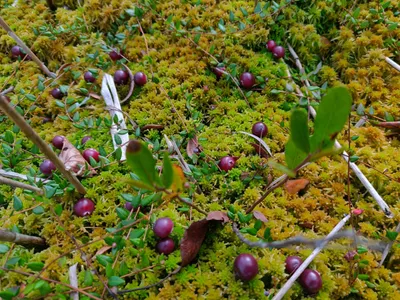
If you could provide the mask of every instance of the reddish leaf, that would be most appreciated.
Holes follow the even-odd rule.
[[[266,218],[264,214],[258,211],[253,211],[253,216],[257,219],[265,223],[268,222],[268,219]]]
[[[257,153],[258,154],[262,157],[268,159],[270,156],[266,150],[258,144],[254,143],[250,143],[254,148]]]
[[[207,215],[206,220],[212,221],[210,220],[219,221],[223,221],[221,222],[225,223],[229,221],[229,218],[225,212],[219,211],[212,211]]]
[[[309,184],[309,180],[305,179],[298,179],[294,180],[288,180],[285,184],[285,188],[289,194],[295,194],[304,189]]]
[[[181,261],[181,267],[188,265],[196,256],[200,249],[204,239],[207,233],[209,221],[207,219],[203,219],[192,223],[186,231],[180,245],[182,263]]]
[[[74,147],[66,138],[64,138],[64,142],[62,150],[59,156],[60,160],[64,163],[66,169],[70,171],[75,175],[80,176],[84,174],[86,170],[86,161],[79,151],[79,150]],[[96,172],[90,165],[89,167],[90,171],[90,175],[92,175],[96,174]]]

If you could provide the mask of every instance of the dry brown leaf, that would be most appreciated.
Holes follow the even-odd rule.
[[[221,222],[225,223],[229,222],[229,218],[225,212],[219,211],[213,211],[207,214],[206,220],[213,221],[211,220],[218,221],[223,221]]]
[[[202,151],[201,150],[200,145],[199,147],[197,136],[195,136],[195,137],[189,140],[187,146],[186,150],[189,157],[192,158],[193,154],[197,154]]]
[[[306,188],[306,187],[309,183],[309,180],[305,179],[297,179],[293,180],[288,180],[285,184],[285,188],[289,194],[295,194],[302,190]]]
[[[181,261],[181,267],[188,265],[196,256],[200,249],[208,230],[208,225],[210,221],[206,219],[201,219],[203,220],[197,221],[192,223],[186,231],[180,245],[182,263]]]
[[[78,176],[82,176],[85,173],[86,169],[86,161],[79,151],[79,150],[74,147],[66,138],[64,138],[64,142],[62,150],[59,156],[60,160],[64,163],[66,170],[67,170],[71,171],[74,175]],[[90,174],[91,175],[97,174],[96,173],[96,172],[89,164]]]
[[[268,219],[266,218],[264,214],[258,211],[253,211],[253,216],[257,219],[265,223],[268,222]]]

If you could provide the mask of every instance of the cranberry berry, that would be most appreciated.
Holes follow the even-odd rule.
[[[312,295],[317,293],[322,287],[322,282],[320,274],[316,271],[311,269],[305,269],[299,278],[299,282],[308,294]]]
[[[226,68],[223,66],[219,67],[217,67],[213,69],[213,71],[219,81],[220,77],[221,78],[224,73],[222,72],[224,72]]]
[[[25,54],[22,49],[22,48],[17,45],[16,45],[11,48],[11,54],[12,58],[16,59],[21,58],[22,58],[26,55]]]
[[[273,40],[269,40],[266,45],[266,47],[271,53],[273,49],[277,46],[275,41]]]
[[[92,214],[95,208],[95,206],[94,202],[90,199],[86,198],[82,198],[76,203],[75,204],[73,208],[75,215],[76,215],[80,217],[84,217]]]
[[[252,134],[258,137],[262,138],[266,136],[268,132],[268,129],[266,125],[262,122],[256,122],[252,127]]]
[[[245,72],[241,74],[240,79],[240,83],[243,88],[247,89],[251,89],[255,84],[255,77],[252,73],[246,72]]]
[[[84,80],[89,83],[92,83],[96,81],[96,79],[93,74],[89,71],[85,72],[84,76]]]
[[[84,150],[82,155],[86,161],[90,163],[90,157],[91,157],[97,162],[99,162],[99,152],[96,150],[92,148],[91,148]]]
[[[122,59],[123,57],[120,51],[117,52],[116,50],[112,50],[109,54],[109,57],[114,61],[116,61]]]
[[[174,241],[170,238],[166,238],[161,240],[156,244],[156,248],[158,252],[163,254],[167,255],[173,252],[175,247]]]
[[[234,264],[234,271],[236,278],[237,278],[243,281],[248,281],[254,278],[258,273],[258,264],[255,258],[250,254],[241,254],[235,259]]]
[[[84,136],[81,141],[81,143],[82,145],[86,143],[87,141],[91,139],[91,136]]]
[[[128,210],[129,211],[131,211],[133,209],[133,205],[129,202],[127,202],[124,204],[124,208]]]
[[[135,84],[139,85],[137,86],[142,86],[146,84],[147,80],[147,79],[146,75],[142,72],[137,72],[134,76],[134,80]]]
[[[117,70],[114,75],[114,82],[118,85],[123,85],[127,83],[128,81],[129,76],[128,72],[127,72],[123,70]]]
[[[56,170],[56,167],[52,161],[48,160],[44,160],[41,164],[40,167],[40,171],[45,175],[51,175],[54,170]]]
[[[277,47],[273,48],[272,52],[274,57],[278,59],[283,58],[285,54],[285,49],[281,46],[275,46]]]
[[[228,171],[232,169],[235,165],[236,160],[232,157],[230,156],[226,156],[222,158],[218,165],[220,169],[224,171]]]
[[[51,91],[51,95],[56,99],[62,99],[64,95],[59,88],[55,88]]]
[[[157,219],[153,227],[153,230],[156,236],[160,238],[165,238],[169,236],[172,231],[174,226],[173,222],[170,218],[166,217],[162,218]]]
[[[54,147],[61,150],[63,148],[64,140],[65,139],[64,136],[56,135],[58,136],[56,136],[52,139],[52,143]]]
[[[293,274],[297,269],[303,262],[301,258],[297,256],[290,256],[286,258],[285,265],[286,265],[285,270],[287,274]]]

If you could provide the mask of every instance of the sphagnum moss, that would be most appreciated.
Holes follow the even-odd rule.
[[[85,98],[80,88],[87,88],[73,72],[95,68],[111,74],[120,67],[110,61],[103,46],[124,48],[132,71],[144,71],[150,81],[122,108],[140,126],[153,123],[165,126],[162,132],[150,131],[144,135],[153,143],[160,142],[163,133],[182,141],[183,131],[196,131],[208,160],[200,161],[209,168],[226,154],[241,156],[237,168],[225,175],[213,170],[197,181],[205,193],[197,199],[206,210],[227,210],[229,205],[245,209],[266,186],[266,180],[252,180],[249,187],[243,183],[240,174],[255,171],[254,165],[263,160],[251,158],[257,155],[249,145],[249,138],[233,132],[250,130],[255,121],[269,122],[270,134],[265,139],[279,161],[288,135],[287,131],[290,109],[298,99],[293,95],[269,93],[272,89],[285,90],[287,81],[284,64],[273,60],[263,46],[270,37],[284,45],[287,41],[294,47],[308,73],[315,70],[319,62],[323,62],[322,68],[312,79],[318,86],[327,81],[329,87],[345,83],[353,94],[354,104],[366,107],[365,111],[383,119],[388,112],[396,119],[399,115],[400,75],[383,61],[384,56],[398,56],[396,42],[400,34],[399,26],[389,29],[390,22],[400,22],[396,12],[397,0],[383,10],[383,16],[373,13],[382,7],[378,0],[359,4],[322,1],[296,3],[283,7],[276,15],[268,8],[264,16],[254,12],[253,3],[240,1],[225,2],[203,1],[198,4],[175,1],[155,1],[151,8],[139,2],[143,15],[139,17],[147,42],[148,50],[131,11],[133,7],[130,1],[100,1],[87,0],[79,9],[76,1],[54,1],[59,8],[52,15],[43,1],[19,2],[16,8],[5,4],[0,13],[25,43],[54,71],[66,63],[72,63],[55,82],[54,86],[72,84],[68,96],[80,102]],[[227,298],[259,299],[265,296],[263,289],[277,291],[287,279],[283,263],[289,251],[249,249],[236,238],[228,225],[206,240],[195,267],[189,266],[173,282],[164,282],[162,288],[128,294],[124,298],[199,298],[216,299]],[[47,81],[43,93],[38,90],[39,68],[32,62],[17,62],[10,58],[9,51],[16,42],[3,33],[0,38],[0,86],[14,85],[16,93],[11,95],[12,102],[26,112],[34,127],[49,142],[55,134],[67,135],[73,143],[78,143],[86,130],[90,130],[91,140],[87,147],[103,147],[108,155],[113,149],[108,128],[103,121],[110,116],[102,101],[91,98],[86,106],[79,108],[80,121],[76,122],[60,119],[67,114],[49,95],[51,81]],[[302,196],[289,196],[280,188],[258,209],[270,220],[263,228],[270,227],[273,238],[279,240],[303,232],[310,236],[327,233],[347,210],[347,166],[340,158],[325,158],[299,173],[311,181],[311,188]],[[64,208],[60,217],[66,227],[79,241],[86,242],[101,237],[119,221],[115,208],[124,206],[120,193],[137,193],[122,179],[128,177],[129,169],[125,165],[113,164],[94,177],[82,180],[90,197],[97,201],[95,213],[84,221],[71,215],[74,199],[66,193],[58,197]],[[399,294],[396,263],[400,254],[396,247],[386,266],[375,268],[380,256],[370,254],[362,256],[369,264],[362,272],[370,276],[371,285],[357,279],[350,287],[349,264],[342,257],[346,251],[331,249],[323,251],[324,259],[315,261],[315,266],[322,274],[324,285],[318,297],[334,299],[350,297],[355,288],[364,299],[395,297]],[[46,265],[62,253],[75,247],[50,212],[53,200],[42,203],[45,213],[36,215],[29,211],[13,215],[13,204],[1,207],[0,216],[5,228],[45,237],[50,247],[38,253],[15,245],[8,258],[20,257],[27,262],[41,261]],[[399,142],[386,136],[383,129],[368,123],[366,127],[352,130],[351,134],[358,137],[350,148],[365,162],[395,179],[399,178]],[[213,59],[189,42],[184,33],[178,35],[179,25],[194,40],[197,32],[215,30],[215,34],[201,33],[199,45],[228,67],[228,71],[237,75],[249,70],[258,77],[257,84],[265,84],[265,89],[247,96],[254,109],[249,109],[235,85],[225,77],[217,81],[211,70]],[[366,212],[355,223],[362,234],[373,237],[395,227],[396,222],[388,223],[360,184],[351,177],[352,200]],[[160,262],[160,257],[154,250],[155,240],[149,233],[141,255],[129,239],[118,260],[126,262],[130,271]],[[249,250],[259,258],[260,274],[251,284],[235,283],[231,269],[234,257]],[[360,167],[384,196],[395,212],[398,208],[399,184],[366,166]],[[69,266],[76,262],[85,265],[78,252],[61,258],[47,268],[43,275],[65,282]],[[179,226],[174,238],[180,240],[191,213],[180,210],[182,205],[171,203],[161,212],[154,212],[156,216],[172,216]],[[154,272],[144,271],[126,278],[127,288],[153,283],[165,275],[165,267],[157,267]],[[0,193],[10,204],[15,193],[27,209],[37,204],[30,195],[1,186]],[[33,159],[21,161],[12,170],[26,174],[30,168],[37,171],[43,156],[36,153]],[[1,279],[2,288],[20,286],[27,277],[6,271]],[[22,146],[13,145],[13,155],[23,149],[31,152],[33,145],[19,133],[13,133]],[[79,122],[90,117],[102,119],[101,126],[79,128]],[[86,253],[93,255],[108,244],[101,241],[85,248]],[[294,286],[287,296],[293,299],[306,298],[299,286]],[[13,125],[0,114],[0,132],[12,131]],[[179,262],[179,254],[168,257],[167,270],[173,270]],[[42,124],[39,117],[51,115],[55,123]],[[0,153],[4,169],[7,158],[3,142]],[[105,276],[105,268],[97,261],[93,261],[100,273]],[[84,285],[84,269],[79,272],[79,287]],[[23,93],[33,94],[37,100],[33,102],[23,97]],[[97,282],[91,290],[100,293],[104,289]],[[262,173],[280,176],[279,172],[268,169]],[[301,227],[308,223],[319,224],[312,229]],[[181,148],[186,161],[193,163],[184,152],[185,140]],[[128,88],[120,87],[120,95],[125,95]],[[201,112],[200,120],[194,120],[195,112]],[[207,96],[202,92],[205,84],[209,89]],[[346,136],[340,136],[340,143],[346,144]],[[159,89],[160,85],[169,93],[168,97]],[[359,119],[354,112],[351,121]],[[230,34],[232,27],[240,30]],[[39,295],[32,293],[25,296],[32,297]],[[194,96],[188,101],[188,93]]]

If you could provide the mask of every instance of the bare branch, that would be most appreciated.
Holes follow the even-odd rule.
[[[44,239],[39,237],[26,235],[5,230],[0,230],[0,241],[6,242],[10,242],[15,243],[21,245],[31,245],[42,246],[46,246],[46,243]]]
[[[7,94],[8,93],[12,92],[14,90],[14,86],[11,86],[6,89],[0,92],[0,95],[4,95],[3,96]]]
[[[385,57],[385,61],[395,69],[400,72],[400,65],[395,62],[391,59],[387,57]]]
[[[10,179],[0,176],[0,184],[5,184],[14,187],[32,191],[40,195],[42,195],[44,194],[43,190],[34,186],[26,184]]]
[[[76,263],[69,268],[69,275],[70,285],[77,289],[78,289],[78,285],[77,270],[77,266],[78,264]],[[79,300],[79,293],[77,292],[72,292],[70,296],[72,300]]]

